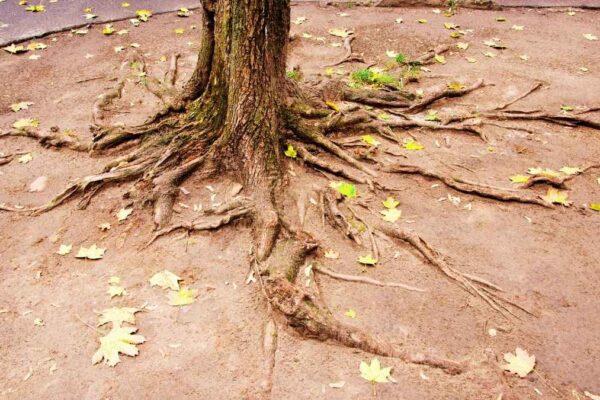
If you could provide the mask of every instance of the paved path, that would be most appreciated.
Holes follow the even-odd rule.
[[[154,14],[177,10],[181,7],[194,8],[199,6],[199,0],[58,0],[53,3],[48,0],[28,0],[28,5],[44,4],[45,12],[30,12],[25,10],[26,6],[18,6],[19,0],[0,0],[0,47],[17,41],[79,26],[92,22],[97,23],[135,17],[135,11],[141,9],[150,9]],[[92,20],[86,20],[83,11],[87,7],[91,7],[94,14],[99,16]],[[126,8],[121,6],[121,2],[127,2],[131,5]]]
[[[0,46],[4,46],[13,42],[43,35],[49,33],[81,26],[91,22],[96,23],[105,22],[134,17],[137,9],[148,9],[155,13],[169,12],[184,7],[191,9],[199,7],[199,0],[58,0],[54,3],[49,0],[28,0],[29,5],[41,4],[45,5],[45,11],[37,13],[26,11],[24,6],[18,6],[18,0],[0,0]],[[600,8],[600,0],[497,0],[498,4],[510,6],[580,6]],[[94,13],[98,17],[90,21],[83,17],[85,7],[91,7]],[[120,5],[124,1],[130,2],[130,6],[125,8]],[[304,0],[294,0],[299,3]]]

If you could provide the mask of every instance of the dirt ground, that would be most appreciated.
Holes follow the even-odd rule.
[[[0,211],[0,397],[10,399],[165,399],[255,399],[262,373],[261,339],[267,304],[255,283],[247,284],[250,231],[242,222],[211,233],[169,236],[144,249],[152,228],[150,209],[136,209],[126,221],[118,222],[114,214],[127,204],[123,186],[104,189],[81,211],[76,200],[36,217]],[[423,293],[319,279],[328,306],[339,319],[400,344],[471,362],[468,371],[457,376],[379,356],[383,366],[390,366],[396,382],[378,385],[379,399],[584,399],[583,391],[600,395],[600,264],[599,214],[583,205],[600,201],[600,170],[593,170],[571,180],[568,191],[573,207],[548,209],[539,206],[500,202],[455,192],[432,180],[404,175],[386,175],[385,183],[405,188],[397,194],[404,217],[398,223],[412,228],[442,252],[455,267],[502,285],[506,296],[534,311],[536,318],[519,312],[520,319],[501,317],[479,299],[471,297],[406,248],[383,242],[381,262],[374,268],[362,268],[355,260],[364,250],[322,225],[319,208],[309,206],[306,229],[320,232],[323,242],[340,253],[340,259],[318,261],[338,271],[411,284],[428,290]],[[308,20],[291,28],[298,37],[290,50],[289,65],[300,65],[305,76],[323,72],[323,65],[338,59],[344,51],[330,45],[341,41],[327,33],[329,27],[356,29],[355,50],[383,66],[387,50],[402,51],[414,57],[439,43],[455,43],[442,23],[451,20],[467,32],[459,41],[471,43],[467,51],[452,49],[445,65],[435,64],[412,89],[451,81],[472,82],[480,77],[493,84],[452,103],[482,109],[510,100],[538,80],[545,86],[514,107],[560,112],[560,106],[600,106],[600,41],[585,40],[585,32],[600,36],[600,13],[589,11],[570,16],[564,12],[522,9],[497,12],[462,10],[450,20],[427,9],[320,8],[315,5],[294,6],[292,19],[304,15]],[[197,14],[185,19],[166,13],[135,29],[126,21],[114,23],[116,29],[130,29],[127,35],[102,36],[98,25],[82,36],[60,33],[38,40],[48,45],[34,61],[28,55],[0,54],[2,85],[0,97],[0,127],[7,128],[19,117],[38,117],[42,129],[58,126],[74,130],[88,140],[91,109],[95,97],[111,84],[125,55],[134,48],[115,54],[114,47],[138,43],[151,65],[150,73],[161,74],[168,65],[159,59],[175,51],[181,53],[180,85],[192,72],[199,43]],[[405,155],[410,163],[485,183],[510,188],[509,176],[526,172],[529,167],[583,166],[600,160],[600,132],[535,123],[519,125],[537,130],[534,134],[488,126],[489,144],[461,132],[411,130],[426,150],[410,153],[388,142],[383,145]],[[359,364],[374,356],[333,344],[299,338],[293,331],[280,329],[272,399],[368,399],[372,387],[360,377]],[[48,200],[72,179],[98,171],[112,155],[92,158],[67,150],[46,149],[28,139],[2,138],[1,153],[30,152],[34,158],[27,164],[15,161],[0,167],[0,203],[35,206]],[[95,326],[98,311],[113,306],[149,307],[137,316],[138,332],[146,337],[136,358],[126,357],[115,368],[90,363],[100,334],[82,322]],[[206,206],[226,198],[233,183],[220,180],[207,182],[192,178],[183,185],[190,193],[180,195],[176,221],[193,219],[195,203]],[[201,291],[196,303],[183,307],[168,306],[164,291],[149,285],[149,276],[167,268]],[[130,124],[142,121],[158,103],[130,83],[118,105],[127,111],[114,119]],[[328,179],[291,160],[288,192],[312,196],[315,189],[328,185]],[[520,346],[537,358],[536,370],[523,379],[500,370],[502,355]],[[93,261],[55,254],[60,244],[69,243],[76,249],[95,243],[107,249],[104,259]],[[120,276],[128,294],[111,300],[106,292],[110,276]],[[28,193],[29,184],[41,175],[49,177],[43,192]],[[491,51],[482,41],[499,37],[508,49]],[[27,111],[11,112],[8,105],[21,100],[35,103]],[[366,187],[358,188],[377,211],[383,198],[370,196]],[[343,315],[348,308],[357,310],[356,320]],[[347,73],[362,67],[354,64],[339,67]],[[104,233],[96,226],[110,222],[113,228]],[[300,37],[302,33],[324,38],[324,42]],[[459,206],[447,200],[448,195],[461,197]],[[442,100],[433,107],[441,111],[449,102]],[[331,388],[329,383],[345,381],[343,388]],[[489,50],[498,56],[488,58],[481,53]],[[545,187],[529,190],[543,195]],[[522,32],[510,27],[522,24]],[[508,21],[495,21],[502,14]]]

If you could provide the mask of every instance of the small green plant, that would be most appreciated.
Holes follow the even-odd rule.
[[[301,78],[302,77],[300,72],[296,70],[291,70],[286,72],[286,76],[290,79],[297,81],[299,81]]]
[[[395,58],[395,60],[397,63],[402,65],[407,63],[407,56],[403,53],[398,53]]]
[[[417,65],[409,65],[402,73],[402,77],[406,80],[418,80],[421,76],[422,72],[421,68]]]
[[[384,72],[380,72],[367,69],[362,69],[352,73],[351,77],[356,83],[372,85],[399,85],[398,79]]]

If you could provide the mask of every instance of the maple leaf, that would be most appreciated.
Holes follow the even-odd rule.
[[[13,112],[17,112],[21,110],[27,110],[30,106],[34,104],[33,102],[25,101],[21,102],[20,102],[12,104],[9,106],[10,108]]]
[[[60,255],[66,255],[70,253],[72,249],[72,244],[64,245],[66,244],[61,244],[58,251],[56,253]]]
[[[296,158],[297,156],[297,152],[291,144],[288,144],[287,148],[284,152],[284,155],[290,158]]]
[[[567,200],[568,194],[564,191],[560,191],[552,187],[550,187],[545,195],[540,197],[545,201],[551,204],[561,204],[565,206],[568,206],[572,204],[572,202]]]
[[[169,298],[168,304],[174,306],[181,306],[190,304],[194,302],[198,294],[198,290],[194,289],[182,288],[178,291],[171,291],[167,294],[168,300]]]
[[[180,290],[179,281],[183,279],[170,271],[166,269],[162,271],[155,274],[151,277],[149,281],[152,286],[158,286],[164,289],[168,288],[175,291]]]
[[[352,319],[356,319],[357,315],[356,311],[353,309],[349,309],[345,311],[344,315]]]
[[[448,89],[452,91],[459,91],[465,88],[465,85],[459,82],[451,82],[447,84]]]
[[[151,11],[146,9],[141,9],[143,10],[136,10],[136,14],[137,18],[138,19],[143,22],[147,22],[150,17],[152,16],[152,12]]]
[[[19,129],[34,128],[39,126],[39,120],[36,118],[21,118],[14,122],[12,126],[16,129]]]
[[[563,167],[559,169],[559,171],[567,175],[576,175],[582,173],[583,171],[581,168],[577,167],[573,167],[563,166]]]
[[[374,266],[377,262],[378,260],[374,258],[373,257],[370,253],[369,255],[361,256],[358,257],[357,261],[361,264],[365,265]]]
[[[423,150],[425,147],[421,144],[411,139],[412,140],[406,140],[403,144],[403,146],[406,150],[415,151]]]
[[[137,327],[122,327],[117,324],[116,323],[107,335],[100,338],[100,346],[92,358],[92,363],[97,364],[103,360],[107,365],[112,367],[120,362],[119,353],[124,354],[132,357],[138,355],[139,351],[136,345],[145,342],[145,336],[134,334],[138,329]]]
[[[514,175],[510,177],[509,178],[511,182],[516,184],[520,184],[528,182],[530,177],[526,175]]]
[[[380,361],[376,358],[371,360],[370,365],[363,361],[361,361],[360,366],[361,377],[366,380],[373,383],[387,383],[390,376],[391,367],[381,368]]]
[[[361,137],[361,141],[371,146],[376,147],[380,145],[380,142],[375,139],[372,135],[367,135],[369,134],[365,135],[362,135]]]
[[[17,159],[19,163],[26,164],[33,160],[33,157],[31,153],[27,153],[21,156]]]
[[[104,248],[100,248],[95,244],[93,244],[88,248],[81,246],[76,256],[76,258],[82,258],[86,259],[95,260],[103,258],[104,252],[105,254],[105,250]]]
[[[393,209],[397,207],[400,203],[395,199],[393,197],[389,196],[382,202],[384,207],[388,209]]]
[[[379,212],[383,215],[382,219],[388,222],[395,223],[401,216],[401,210],[395,209],[397,208],[394,208],[390,209],[386,209]]]
[[[348,198],[353,198],[357,197],[357,191],[356,186],[346,182],[340,181],[336,182],[331,182],[329,186],[334,189],[336,190],[345,197]]]
[[[133,211],[133,208],[122,208],[117,212],[116,216],[118,220],[118,221],[122,221],[126,220]]]
[[[114,326],[120,326],[124,322],[135,324],[135,313],[139,312],[140,309],[129,307],[113,307],[111,308],[105,309],[101,312],[97,326],[101,326],[109,322],[112,322]]]
[[[333,28],[328,30],[328,33],[334,36],[339,37],[345,38],[355,33],[354,32],[353,30],[341,29]]]
[[[102,34],[107,35],[112,35],[115,31],[115,29],[111,26],[113,25],[108,24],[104,26],[102,30]]]
[[[536,361],[534,355],[529,355],[527,351],[517,347],[515,353],[504,353],[504,360],[508,363],[501,366],[503,369],[516,374],[522,378],[528,375],[533,369]]]

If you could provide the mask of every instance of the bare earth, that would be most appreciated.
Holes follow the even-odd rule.
[[[250,232],[242,222],[213,233],[169,236],[144,249],[152,228],[150,210],[136,209],[128,220],[119,223],[114,214],[129,202],[121,197],[125,187],[112,187],[97,194],[85,211],[78,209],[76,200],[38,217],[0,212],[0,397],[11,399],[254,399],[262,373],[261,341],[266,305],[256,283],[246,284]],[[378,385],[378,399],[500,399],[584,399],[583,391],[600,395],[600,264],[600,214],[582,206],[600,200],[599,170],[595,169],[569,181],[570,208],[503,203],[455,192],[435,181],[404,175],[388,175],[386,184],[405,188],[397,194],[404,217],[397,223],[406,224],[443,252],[454,266],[502,285],[506,296],[533,311],[537,318],[519,312],[520,319],[504,319],[479,299],[469,296],[407,249],[383,242],[382,259],[376,268],[362,268],[355,259],[365,251],[322,226],[319,208],[309,206],[307,228],[325,231],[324,243],[341,253],[340,259],[322,261],[337,271],[410,284],[428,290],[420,293],[320,279],[321,290],[329,306],[338,318],[396,342],[472,363],[468,371],[458,376],[381,357],[382,365],[393,367],[394,383]],[[600,34],[600,12],[586,11],[570,16],[563,12],[521,9],[499,12],[463,10],[449,20],[470,31],[460,41],[471,43],[467,51],[454,49],[446,55],[447,63],[432,65],[418,86],[423,87],[451,81],[472,82],[481,77],[494,84],[458,100],[462,104],[483,109],[512,99],[540,80],[545,86],[512,108],[560,111],[561,105],[600,106],[600,41],[586,41],[584,33]],[[111,85],[126,51],[116,55],[112,48],[138,42],[156,75],[168,67],[160,58],[177,50],[183,56],[179,84],[190,77],[200,40],[189,26],[200,22],[197,15],[184,19],[170,14],[157,16],[124,36],[102,36],[98,25],[82,37],[62,33],[38,40],[49,45],[37,60],[1,53],[0,127],[5,128],[21,117],[38,117],[46,130],[53,126],[72,129],[88,140],[91,106],[96,96]],[[467,179],[510,188],[508,177],[534,167],[584,166],[600,159],[600,132],[535,123],[522,125],[536,130],[535,134],[486,126],[490,144],[461,132],[411,130],[426,150],[410,153],[388,142],[383,145],[408,157],[408,162]],[[339,59],[344,51],[329,45],[340,40],[326,33],[332,27],[356,29],[355,50],[383,66],[387,50],[401,51],[415,57],[438,43],[453,42],[443,24],[447,19],[426,9],[393,9],[347,8],[347,17],[338,16],[339,9],[304,5],[293,8],[293,18],[307,16],[305,24],[293,26],[293,32],[325,37],[325,44],[312,39],[296,38],[290,50],[289,65],[300,65],[305,76],[323,72],[323,65]],[[370,385],[359,376],[358,365],[374,356],[333,344],[299,338],[293,331],[280,330],[272,399],[368,399],[371,395]],[[33,160],[25,165],[15,161],[0,167],[0,203],[32,205],[44,203],[76,177],[96,172],[111,156],[93,158],[67,150],[45,149],[29,139],[0,139],[1,153],[32,152]],[[111,306],[143,306],[151,308],[137,315],[139,333],[147,337],[136,358],[125,357],[115,368],[90,364],[100,334],[84,324],[96,325],[98,311]],[[190,193],[181,195],[177,221],[194,218],[193,204],[208,206],[227,197],[233,182],[189,180],[184,186]],[[149,286],[148,277],[165,268],[177,273],[201,293],[195,304],[179,308],[168,306],[164,291]],[[142,121],[158,104],[131,83],[119,104],[131,111],[115,118],[129,124]],[[536,370],[523,380],[500,370],[502,355],[520,346],[537,358]],[[289,192],[309,194],[329,183],[325,177],[289,160]],[[55,254],[62,243],[73,243],[73,250],[95,243],[108,249],[103,260],[87,261]],[[122,298],[108,299],[108,278],[120,275],[128,293]],[[28,193],[29,184],[40,175],[48,176],[48,186],[42,193]],[[481,42],[498,37],[509,49],[492,51]],[[16,101],[33,101],[31,109],[14,113],[7,108]],[[358,187],[375,211],[381,209],[381,198],[371,198],[366,187]],[[343,316],[348,307],[357,310],[356,320]],[[111,230],[102,233],[97,224],[111,222]],[[116,30],[129,28],[129,21],[114,23]],[[458,207],[447,200],[448,195],[461,197]],[[340,67],[348,73],[362,66],[354,64]],[[345,381],[343,388],[330,388],[329,383]],[[492,59],[481,54],[489,50],[498,55]],[[511,25],[524,25],[524,31],[511,30]],[[498,330],[495,338],[487,334],[490,327]],[[35,326],[35,318],[43,318],[44,326]],[[186,29],[183,35],[173,33],[179,27]],[[529,190],[544,194],[544,186]],[[433,107],[441,111],[444,100]],[[508,22],[495,21],[502,14]],[[478,60],[468,63],[464,55]]]

